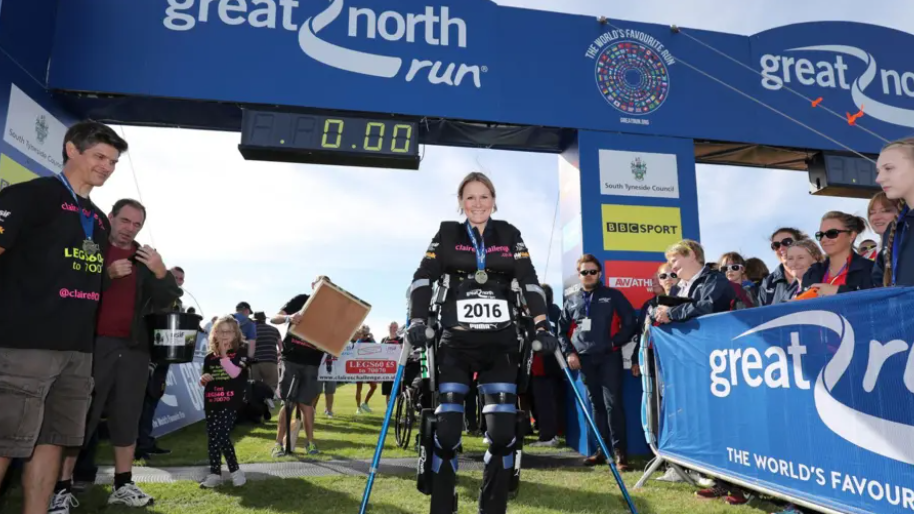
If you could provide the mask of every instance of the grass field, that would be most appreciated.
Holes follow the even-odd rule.
[[[214,514],[357,513],[366,482],[365,476],[327,476],[249,481],[242,489],[226,485],[214,491],[199,489],[197,483],[141,484],[142,488],[157,499],[155,505],[144,509],[106,506],[109,486],[96,486],[79,497],[80,505],[73,513],[134,514],[138,512],[169,514]],[[570,468],[523,471],[520,495],[509,503],[510,514],[622,514],[628,511],[608,468],[603,466],[595,468]],[[321,415],[323,405],[318,408],[316,436],[322,454],[315,457],[299,454],[281,460],[371,459],[383,417],[383,397],[373,398],[375,414],[354,416],[354,387],[346,386],[338,390],[335,419],[329,420]],[[639,491],[630,491],[642,472],[632,471],[622,475],[641,514],[762,514],[778,510],[771,505],[755,500],[747,506],[733,507],[718,500],[698,500],[689,485],[652,482]],[[413,475],[377,477],[368,511],[374,514],[407,514],[428,512],[428,497],[417,492]],[[149,466],[206,465],[206,441],[201,423],[160,439],[160,445],[173,450],[171,455],[154,458]],[[269,453],[275,438],[275,421],[265,425],[236,431],[233,435],[240,462],[271,462]],[[477,513],[476,500],[482,472],[461,472],[458,484],[460,514]],[[19,490],[14,490],[9,500],[0,509],[3,513],[15,513],[21,510]],[[480,438],[464,436],[465,452],[479,454],[485,450]],[[413,453],[395,449],[391,432],[383,457],[414,457]],[[99,457],[110,458],[110,451],[106,446],[99,449]],[[551,449],[530,449],[537,452],[558,451]]]

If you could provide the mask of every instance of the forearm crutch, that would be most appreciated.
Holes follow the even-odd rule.
[[[581,409],[607,460],[611,471],[632,514],[637,514],[637,511],[624,483],[611,457],[612,455],[609,450],[599,432],[592,416],[584,401],[583,397],[576,386],[565,359],[558,347],[555,351],[555,357],[560,367],[564,373],[572,389],[577,400],[578,404]],[[538,340],[534,340],[532,344],[534,351],[541,351],[542,345]]]
[[[389,427],[389,423],[394,409],[395,401],[388,402],[388,403],[379,439],[377,444],[375,450],[360,508],[359,514],[365,514],[370,495],[378,468],[384,444]],[[407,336],[403,343],[396,374],[392,387],[392,391],[398,391],[412,347]],[[430,327],[426,329],[426,337],[430,341],[434,339],[434,330]]]

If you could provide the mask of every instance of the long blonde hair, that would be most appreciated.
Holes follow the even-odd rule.
[[[892,286],[893,267],[892,260],[893,248],[897,225],[897,218],[891,222],[890,229],[884,245],[883,257],[884,261],[884,265],[883,286]],[[891,148],[900,147],[906,150],[909,155],[910,160],[914,161],[914,137],[896,141],[884,146],[883,151]],[[905,201],[899,198],[898,205],[899,211],[903,210],[905,206]]]
[[[233,329],[234,335],[232,343],[232,350],[237,351],[240,347],[244,337],[239,324],[233,315],[226,315],[216,320],[210,330],[208,345],[208,351],[216,355],[220,355],[218,341],[216,336],[219,330],[222,325],[230,325]]]

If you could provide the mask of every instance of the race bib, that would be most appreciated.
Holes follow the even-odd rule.
[[[502,323],[511,321],[508,303],[506,300],[496,299],[471,298],[457,301],[457,316],[460,323],[476,324],[481,323]]]

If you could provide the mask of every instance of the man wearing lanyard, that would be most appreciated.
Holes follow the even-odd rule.
[[[105,124],[84,121],[68,129],[63,142],[63,173],[13,185],[0,191],[0,306],[0,404],[3,410],[16,416],[0,416],[0,481],[14,458],[26,459],[23,480],[23,513],[31,514],[46,513],[61,463],[63,447],[81,447],[92,388],[92,356],[96,319],[105,264],[103,259],[110,229],[106,215],[88,198],[93,188],[102,186],[113,172],[121,155],[129,145]]]
[[[586,253],[576,262],[582,288],[567,298],[559,323],[559,339],[570,369],[581,370],[593,407],[593,416],[607,445],[612,447],[617,466],[620,471],[627,471],[625,417],[622,402],[622,377],[624,372],[621,348],[630,340],[635,330],[635,312],[629,301],[619,291],[602,285],[602,267],[597,258]],[[598,447],[596,453],[585,460],[586,465],[604,464],[605,458]]]

